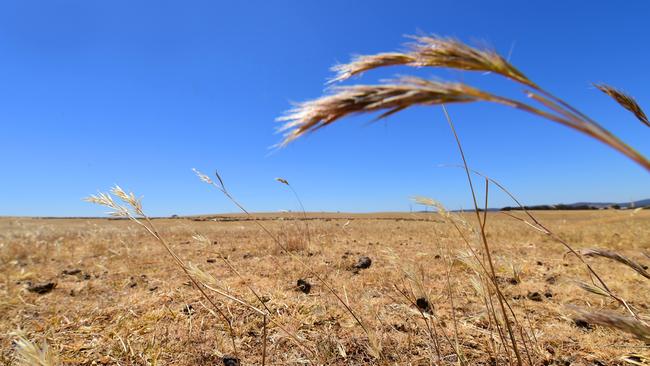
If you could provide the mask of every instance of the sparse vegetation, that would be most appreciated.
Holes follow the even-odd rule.
[[[509,106],[575,129],[611,147],[650,172],[650,161],[583,113],[538,85],[496,52],[472,47],[450,38],[418,36],[407,51],[364,56],[334,68],[336,83],[377,68],[390,66],[437,67],[493,73],[525,87],[526,102],[461,83],[406,77],[379,85],[336,86],[329,95],[300,104],[283,118],[284,144],[352,114],[380,112],[381,119],[415,105],[441,105],[461,157],[473,204],[473,213],[454,213],[432,198],[414,197],[415,202],[435,210],[431,214],[309,215],[288,179],[275,178],[293,192],[302,212],[275,215],[250,213],[229,191],[219,173],[212,177],[194,170],[200,180],[214,187],[243,213],[215,218],[150,219],[137,196],[116,186],[110,192],[89,197],[87,201],[111,208],[111,215],[127,220],[40,220],[7,218],[0,220],[0,267],[4,277],[0,310],[9,315],[0,320],[5,334],[20,328],[31,334],[42,333],[47,342],[40,349],[22,333],[2,339],[2,361],[8,363],[54,365],[54,352],[62,364],[140,364],[383,365],[508,365],[607,364],[642,359],[637,350],[650,340],[649,303],[647,267],[650,211],[642,210],[613,211],[533,212],[497,181],[472,170],[445,104],[484,101]],[[647,116],[633,98],[609,86],[596,85],[647,125]],[[517,206],[501,212],[488,212],[491,186],[505,192]]]
[[[437,347],[444,364],[454,364],[456,343],[446,273],[451,280],[458,334],[458,347],[470,365],[484,363],[503,351],[503,342],[484,304],[489,287],[476,273],[482,271],[467,249],[455,227],[436,213],[410,214],[308,214],[312,228],[323,234],[314,238],[314,252],[300,254],[316,273],[328,280],[356,310],[383,344],[383,360],[371,359],[365,334],[331,294],[288,255],[274,251],[275,244],[253,221],[241,215],[175,219],[154,219],[156,225],[178,255],[215,279],[214,288],[266,311],[246,285],[252,285],[273,315],[273,320],[300,339],[303,351],[285,331],[268,321],[267,365],[315,363],[335,365],[366,364],[430,364],[438,358]],[[7,334],[20,326],[36,346],[47,342],[61,364],[173,364],[178,365],[219,364],[223,356],[233,354],[226,324],[194,288],[156,239],[128,220],[94,219],[5,219],[0,219],[0,269],[2,285],[0,328]],[[590,282],[576,257],[570,256],[548,236],[499,213],[488,212],[487,234],[493,245],[497,277],[503,292],[533,340],[530,347],[537,363],[554,362],[621,364],[620,358],[631,353],[644,354],[643,341],[587,320],[576,325],[577,314],[565,305],[631,318],[614,300],[585,292],[575,285],[576,278]],[[581,250],[595,247],[608,248],[642,265],[650,264],[644,255],[650,235],[650,211],[546,211],[533,214]],[[232,319],[238,351],[244,365],[261,364],[263,345],[263,316],[257,311],[207,289],[217,305]],[[640,310],[650,302],[649,292],[641,290],[648,281],[629,267],[600,258],[586,258],[611,288]],[[302,217],[302,213],[254,214],[275,233],[284,230],[286,222]],[[10,335],[0,338],[1,363],[12,364],[16,356]],[[39,295],[26,290],[27,282],[54,281],[58,286],[48,294]],[[371,267],[355,274],[351,269],[363,255],[373,258]],[[299,278],[312,284],[309,295],[295,288]],[[512,284],[512,264],[516,265],[522,282]],[[529,291],[542,294],[542,302],[527,299]],[[199,242],[192,238],[199,232],[208,240]],[[457,215],[465,221],[473,219],[468,213]],[[473,266],[464,265],[460,258],[473,260]],[[223,254],[241,277],[222,260]]]

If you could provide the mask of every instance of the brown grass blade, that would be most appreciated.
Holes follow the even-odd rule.
[[[644,124],[650,128],[650,122],[647,116],[639,105],[634,98],[627,94],[611,86],[604,84],[595,84],[593,85],[604,93],[608,95],[624,108],[631,112]]]
[[[582,255],[587,256],[597,256],[607,258],[618,262],[629,267],[644,277],[650,280],[650,274],[645,270],[643,266],[628,258],[618,253],[611,251],[601,249],[593,248],[583,249],[581,252]]]

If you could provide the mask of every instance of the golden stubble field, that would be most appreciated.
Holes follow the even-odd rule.
[[[373,342],[335,299],[308,271],[283,251],[251,220],[238,215],[198,218],[157,219],[153,222],[184,261],[193,263],[216,278],[220,291],[261,307],[246,285],[258,291],[274,322],[267,326],[266,365],[328,364],[431,365],[442,355],[441,364],[458,365],[458,354],[470,365],[506,364],[505,351],[488,316],[471,268],[460,259],[468,252],[456,229],[437,214],[309,214],[309,220],[297,220],[301,214],[254,215],[315,272],[330,282],[366,325]],[[36,344],[47,343],[63,365],[218,365],[233,351],[227,328],[161,246],[139,226],[127,220],[1,218],[0,227],[0,363],[12,365],[15,355],[11,332],[21,328]],[[521,324],[526,347],[534,364],[583,365],[624,365],[624,355],[649,353],[646,345],[625,333],[577,321],[569,305],[595,310],[606,309],[626,314],[615,301],[579,289],[574,280],[590,281],[584,266],[558,243],[522,223],[498,213],[488,213],[486,226],[500,286]],[[536,212],[537,218],[577,249],[598,248],[614,250],[643,264],[650,264],[650,211]],[[239,359],[246,365],[261,365],[264,336],[263,316],[210,290],[210,295],[232,320]],[[627,267],[604,258],[585,258],[615,292],[641,314],[650,314],[649,281]],[[432,315],[422,314],[414,303],[415,297],[429,298]],[[51,291],[40,294],[27,289],[46,282],[57,284]],[[435,324],[440,356],[432,346],[432,335],[426,324]],[[361,255],[372,259],[369,269],[354,269]],[[312,284],[309,294],[299,290],[296,285],[300,278]],[[209,238],[209,244],[192,239],[197,233]],[[301,339],[300,346],[277,324]],[[461,215],[469,224],[475,218],[469,214]],[[305,223],[310,231],[310,243],[305,236]],[[241,276],[227,266],[225,256]],[[471,229],[462,227],[473,240]]]

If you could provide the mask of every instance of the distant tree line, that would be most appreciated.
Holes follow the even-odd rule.
[[[558,205],[546,205],[524,206],[525,210],[588,210],[611,209],[632,209],[635,207],[622,207],[618,204],[614,204],[606,206],[578,205],[556,204]],[[522,207],[517,206],[513,207],[509,206],[501,208],[501,211],[509,211],[522,210]],[[650,206],[647,206],[643,209],[650,209]]]

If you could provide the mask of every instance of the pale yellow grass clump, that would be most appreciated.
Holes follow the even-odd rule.
[[[16,350],[16,366],[53,366],[57,365],[56,358],[46,342],[43,342],[41,346],[40,346],[29,340],[24,332],[20,331],[17,331],[11,334],[14,338],[14,342]]]

